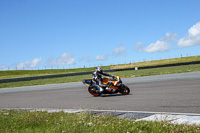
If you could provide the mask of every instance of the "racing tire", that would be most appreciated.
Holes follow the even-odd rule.
[[[100,94],[97,88],[98,87],[93,86],[89,86],[91,87],[88,87],[88,90],[90,94],[96,97],[101,95],[101,92]]]
[[[122,85],[120,91],[119,92],[123,95],[128,95],[130,93],[130,89],[125,85]]]

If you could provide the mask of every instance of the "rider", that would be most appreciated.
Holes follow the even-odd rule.
[[[110,82],[110,84],[106,85],[101,82],[102,76],[102,75],[111,77],[115,77],[114,76],[103,72],[102,68],[101,67],[97,67],[95,70],[95,72],[93,72],[92,77],[92,79],[93,83],[94,83],[98,86],[100,87],[100,92],[101,94],[104,90],[104,88],[109,87],[111,84],[113,82]]]

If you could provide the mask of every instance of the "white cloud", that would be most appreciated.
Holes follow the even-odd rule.
[[[196,45],[199,45],[200,43],[200,22],[197,23],[191,27],[188,31],[187,35],[179,40],[178,42],[178,46],[181,48],[184,47],[188,47]]]
[[[41,58],[36,58],[29,63],[31,64],[29,64],[31,68],[33,68],[37,66],[41,60],[43,58],[39,57]]]
[[[57,58],[51,58],[47,61],[43,62],[41,62],[42,58],[40,57],[41,58],[36,58],[30,61],[26,61],[21,63],[16,63],[11,66],[11,69],[14,70],[23,70],[37,67],[39,64],[42,65],[52,66],[53,65],[71,65],[75,64],[75,59],[74,59],[72,54],[68,53],[63,53],[62,55]],[[5,65],[1,65],[0,68],[0,70],[8,70],[9,68],[9,67]],[[89,57],[85,57],[83,58],[87,58]]]
[[[26,61],[22,63],[17,63],[12,66],[14,66],[18,69],[21,69],[32,68],[36,67],[40,62],[42,60],[41,56],[40,58],[36,58],[31,61]]]
[[[114,49],[114,54],[117,56],[121,56],[125,54],[126,52],[126,50],[127,48],[123,46],[120,46]]]
[[[107,60],[107,56],[105,55],[97,55],[96,58],[96,60]]]
[[[0,68],[0,70],[8,70],[8,66],[6,65],[1,65]]]
[[[107,57],[117,56],[121,56],[125,55],[126,51],[126,47],[122,46],[120,46],[115,48],[114,49],[114,50],[112,54],[106,55],[97,55],[95,59],[98,60],[106,60],[109,58]]]
[[[143,42],[137,42],[133,47],[134,50],[139,51],[143,51],[145,46],[144,46]]]
[[[152,43],[148,46],[145,48],[144,47],[144,51],[149,53],[156,52],[161,52],[166,51],[170,49],[170,45],[166,42],[158,40],[157,42],[153,43]]]
[[[139,42],[135,44],[133,48],[134,48],[134,50],[138,51],[142,51],[150,53],[157,52],[163,52],[169,50],[171,48],[171,44],[170,46],[169,41],[172,41],[177,39],[178,35],[176,33],[172,33],[168,32],[169,33],[166,33],[164,37],[162,37],[154,43],[152,43],[149,45],[145,47],[146,46],[142,43],[144,42]]]
[[[63,53],[61,56],[55,59],[53,58],[50,59],[50,63],[54,65],[71,65],[75,64],[75,60],[72,55],[73,54],[67,53]]]
[[[158,40],[165,41],[169,41],[176,40],[178,36],[176,33],[172,33],[168,32],[169,33],[165,33],[167,34],[163,37]]]

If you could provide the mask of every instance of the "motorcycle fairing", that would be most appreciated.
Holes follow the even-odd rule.
[[[108,77],[106,77],[102,78],[102,83],[105,84],[109,84],[110,80],[115,86],[110,86],[111,89],[113,89],[117,90],[119,88],[116,86],[119,82],[118,78],[119,79],[116,75],[116,78],[112,80]]]
[[[82,81],[85,85],[90,86],[92,83],[92,79],[86,79]]]

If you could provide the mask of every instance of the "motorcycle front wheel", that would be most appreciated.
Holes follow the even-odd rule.
[[[128,95],[130,93],[130,89],[125,85],[122,85],[120,91],[119,92],[123,95]]]
[[[88,87],[88,90],[90,94],[96,97],[96,96],[100,96],[101,94],[101,92],[100,94],[97,88],[98,87],[93,86],[89,86],[91,87]]]

